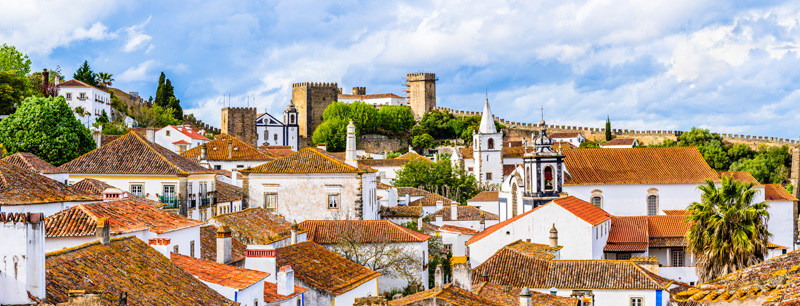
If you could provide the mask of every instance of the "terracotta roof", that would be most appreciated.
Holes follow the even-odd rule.
[[[108,184],[101,181],[94,179],[88,178],[80,181],[69,186],[70,189],[90,194],[98,195],[102,195],[103,191],[104,191],[108,188],[116,188],[113,186]]]
[[[222,182],[223,181],[216,180],[215,183],[216,190],[215,195],[219,203],[220,202],[228,202],[239,201],[243,199],[244,193],[242,187],[237,186]]]
[[[489,281],[502,285],[536,288],[581,289],[641,290],[667,290],[669,283],[656,275],[649,273],[638,265],[631,261],[615,260],[544,260],[536,256],[515,250],[508,247],[504,247],[480,265],[473,270],[473,279],[479,279],[484,273],[488,274]]]
[[[176,141],[171,144],[191,144],[191,143],[183,139]]]
[[[195,130],[191,128],[187,128],[184,126],[176,126],[172,125],[168,127],[171,127],[175,129],[181,133],[193,139],[208,141],[210,141],[209,139]]]
[[[421,206],[395,206],[391,207],[381,206],[379,214],[380,214],[381,218],[417,218],[422,217],[423,211]]]
[[[648,246],[648,220],[647,216],[632,216],[628,217],[614,217],[607,242],[604,251],[609,252],[643,252],[647,250]]]
[[[281,295],[277,293],[277,284],[269,282],[264,282],[264,302],[267,303],[282,301],[292,298],[308,290],[308,289],[300,286],[294,285],[294,292],[290,295]]]
[[[656,238],[679,237],[684,238],[690,227],[690,224],[684,221],[686,217],[685,215],[653,215],[647,216],[648,220],[648,230],[650,238]]]
[[[563,248],[563,246],[551,247],[548,245],[536,243],[529,242],[521,240],[518,240],[503,247],[528,256],[541,259],[546,260],[554,259],[556,252]]]
[[[29,153],[23,153],[19,152],[0,159],[0,161],[4,161],[17,166],[39,173],[44,174],[49,174],[64,173],[54,166],[36,156],[36,155]]]
[[[459,233],[464,234],[475,234],[478,232],[477,231],[473,229],[456,226],[447,224],[439,228],[440,231],[446,231]]]
[[[408,194],[412,196],[425,196],[431,193],[428,192],[414,187],[397,187],[396,186],[397,190],[398,197],[405,197],[407,193]]]
[[[411,151],[394,158],[397,159],[409,159],[411,160],[415,159],[419,159],[427,161],[432,162],[430,159],[415,152]]]
[[[498,223],[489,227],[470,238],[466,244],[469,245],[487,236],[505,226],[533,212],[546,205],[550,205],[553,203],[562,207],[574,215],[592,225],[596,225],[610,219],[612,216],[596,206],[572,196],[569,197],[557,199],[533,209]]]
[[[217,261],[216,233],[218,230],[217,226],[211,225],[201,226],[200,238],[201,248],[201,259],[212,261]],[[236,262],[245,259],[246,246],[233,239],[232,240],[231,262]]]
[[[91,88],[102,91],[108,93],[108,91],[94,86],[88,85],[88,84],[81,81],[75,79],[71,79],[71,80],[59,83],[56,87],[82,87]]]
[[[110,231],[112,235],[142,230],[147,230],[159,234],[202,224],[201,221],[190,219],[177,214],[154,207],[152,201],[141,198],[129,198],[119,200],[80,204],[61,211],[45,218],[45,229],[46,237],[65,237],[92,236],[96,234],[97,219],[104,218],[109,218]]]
[[[511,174],[517,167],[517,165],[503,165],[503,177],[505,177]]]
[[[581,135],[579,132],[554,132],[556,133],[551,133],[547,136],[552,139],[561,138],[575,138]]]
[[[208,160],[213,161],[272,161],[274,158],[254,147],[230,135],[222,134],[215,137],[215,139],[205,143]],[[202,150],[202,144],[181,153],[180,155],[191,160],[198,160]]]
[[[768,201],[798,201],[798,199],[788,192],[782,185],[778,184],[764,184],[765,190],[765,199]]]
[[[571,180],[564,184],[573,185],[601,185],[624,184],[696,184],[703,183],[707,178],[718,183],[719,179],[714,170],[710,168],[698,150],[694,147],[667,147],[663,148],[624,148],[612,150],[598,148],[574,150],[565,150],[565,164],[571,176]]]
[[[423,305],[423,301],[437,302],[441,303],[446,301],[446,305],[463,306],[481,305],[490,306],[508,306],[500,301],[484,297],[483,295],[475,294],[448,283],[444,285],[442,289],[435,288],[420,292],[398,299],[389,301],[389,305],[393,306],[416,305]],[[517,293],[517,300],[515,305],[519,305],[519,293]],[[435,304],[439,306],[444,304]]]
[[[307,284],[335,295],[341,295],[381,275],[380,273],[372,270],[346,259],[338,254],[310,241],[306,241],[276,249],[277,266],[290,266],[295,272],[295,276]]]
[[[271,213],[265,209],[256,207],[257,208],[249,208],[241,211],[218,215],[212,218],[217,222],[231,226],[233,238],[243,244],[257,244],[266,245],[276,241],[291,237],[291,223],[283,218],[279,215]],[[302,229],[299,233],[306,232]]]
[[[555,141],[551,144],[551,148],[557,151],[559,148],[564,149],[578,148],[577,147],[571,143],[567,141]]]
[[[483,191],[478,194],[472,198],[468,200],[468,202],[475,201],[490,201],[494,202],[499,200],[499,191]]]
[[[768,242],[767,245],[768,248],[771,249],[788,249],[788,247],[775,244],[771,242]]]
[[[393,159],[359,159],[357,164],[369,167],[402,167],[409,162],[413,160],[409,159],[401,159],[395,158]]]
[[[377,182],[377,184],[376,188],[379,189],[383,189],[385,190],[395,188],[394,186],[379,182]]]
[[[448,205],[455,200],[453,200],[437,194],[428,192],[422,198],[412,201],[408,206],[435,206],[437,201],[442,201],[443,205]]]
[[[71,189],[66,185],[34,172],[11,164],[5,161],[0,161],[0,205],[20,205],[50,203],[59,202],[92,201],[101,200],[102,196],[89,194]]]
[[[352,99],[361,100],[368,99],[391,98],[403,99],[403,97],[401,97],[395,94],[391,93],[384,93],[382,94],[367,94],[363,95],[343,94],[338,94],[338,99]]]
[[[520,295],[522,287],[505,286],[489,282],[481,282],[473,285],[473,293],[490,300],[498,302],[503,305],[518,305],[520,300]],[[575,298],[561,297],[534,291],[530,291],[532,306],[575,306],[579,305],[579,300]]]
[[[332,244],[339,243],[341,238],[348,237],[361,243],[392,242],[392,243],[409,242],[425,242],[431,237],[387,220],[308,220],[299,224],[300,228],[307,230],[307,240],[313,241],[320,244]]]
[[[726,172],[718,172],[718,175],[720,178],[725,177],[730,177],[735,180],[752,183],[756,186],[761,186],[761,182],[760,184],[749,172],[745,171],[730,171]]]
[[[625,145],[630,146],[628,145],[633,145],[636,140],[637,139],[631,138],[615,138],[607,142],[600,144],[601,148],[603,146],[608,146],[615,145],[619,146],[620,145]]]
[[[211,170],[214,171],[217,175],[221,175],[230,178],[232,178],[232,172],[228,170],[218,169],[220,170]],[[236,174],[236,178],[237,180],[241,180],[243,177],[241,173],[237,171]]]
[[[428,222],[423,222],[423,232],[427,233],[428,234],[433,234],[441,228]]]
[[[106,302],[116,305],[121,293],[126,292],[128,305],[231,305],[235,304],[174,264],[146,243],[134,237],[115,238],[107,245],[102,245],[98,242],[89,243],[76,247],[48,253],[46,257],[46,284],[47,300],[52,303],[64,303],[69,300],[69,290],[82,290],[103,292],[103,296]]]
[[[684,216],[689,214],[687,210],[662,210],[662,213],[663,211],[665,215],[682,215]]]
[[[457,220],[453,220],[451,217],[451,205],[448,203],[441,209],[433,213],[431,218],[435,218],[435,216],[442,215],[443,217],[443,221],[477,221],[481,219],[481,214],[485,215],[484,216],[485,220],[499,220],[499,216],[493,213],[484,211],[476,207],[472,206],[467,206],[457,205]]]
[[[353,173],[376,172],[376,170],[366,167],[355,167],[348,164],[343,160],[336,157],[323,150],[309,147],[298,151],[286,156],[266,163],[248,170],[244,170],[241,172],[258,173]]]
[[[194,162],[156,144],[147,141],[139,135],[133,132],[129,132],[111,142],[60,166],[60,170],[70,173],[95,174],[210,174],[214,172],[201,166]]]
[[[296,152],[290,148],[292,147],[290,146],[262,146],[258,148],[275,158],[286,156],[290,154]]]
[[[680,302],[690,301],[704,304],[728,302],[745,305],[753,302],[757,299],[766,298],[762,305],[776,306],[781,305],[800,305],[800,252],[794,251],[789,253],[769,259],[761,263],[756,264],[715,279],[691,289],[676,294],[675,299]]]
[[[171,261],[185,271],[204,281],[222,286],[241,290],[264,281],[271,273],[254,270],[240,268],[207,260],[200,259],[176,253],[171,253],[170,256]]]

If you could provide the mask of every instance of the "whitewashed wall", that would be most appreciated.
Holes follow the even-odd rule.
[[[627,185],[563,185],[564,192],[590,203],[593,190],[601,191],[603,204],[601,208],[612,215],[619,216],[636,216],[647,215],[647,202],[648,190],[654,188],[658,190],[659,210],[682,210],[687,208],[692,202],[700,201],[701,193],[696,184],[631,184]]]
[[[594,302],[593,306],[611,306],[630,305],[630,297],[643,297],[643,306],[664,306],[668,304],[669,298],[669,293],[665,291],[652,289],[648,290],[598,290],[596,289],[591,291],[594,295]],[[560,296],[569,297],[573,289],[567,288],[559,288],[557,295]],[[549,288],[533,288],[530,290],[549,294]],[[657,291],[661,291],[661,303],[657,302]]]
[[[0,223],[0,236],[3,240],[3,247],[0,247],[0,304],[29,304],[28,292],[40,298],[45,299],[45,280],[44,221],[37,224],[18,222],[10,222]]]

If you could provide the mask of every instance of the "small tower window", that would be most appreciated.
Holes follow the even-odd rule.
[[[295,125],[295,116],[294,114],[290,114],[289,117],[289,123],[293,125],[294,123]]]
[[[648,211],[648,215],[656,215],[658,210],[657,196],[655,195],[650,195],[647,197]]]
[[[488,149],[494,149],[494,142],[493,138],[489,138],[488,141]]]
[[[592,204],[597,207],[602,207],[602,198],[599,196],[595,196],[591,198],[591,204]]]
[[[544,189],[547,190],[553,190],[554,188],[553,175],[553,171],[552,167],[548,166],[544,169]]]

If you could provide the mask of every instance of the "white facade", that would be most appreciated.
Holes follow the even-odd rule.
[[[253,306],[264,305],[264,279],[258,281],[243,289],[238,289],[224,286],[197,278],[202,282],[231,301],[239,303],[243,306]]]
[[[60,84],[58,96],[63,96],[78,120],[87,128],[94,129],[93,125],[104,111],[110,119],[111,117],[111,106],[110,93],[94,87],[87,85],[75,80]],[[81,107],[89,115],[82,116],[74,112],[75,107]]]
[[[451,231],[444,230],[440,230],[440,235],[442,240],[442,244],[450,246],[451,252],[453,257],[465,256],[469,256],[468,248],[466,243],[474,234],[468,234]]]
[[[210,141],[199,133],[199,131],[193,131],[190,125],[183,126],[167,126],[156,131],[155,134],[155,143],[165,148],[172,150],[173,152],[180,153],[192,148],[199,146]]]
[[[376,95],[341,95],[338,99],[339,102],[343,102],[349,104],[358,101],[368,104],[377,106],[390,105],[406,105],[404,98],[391,94],[392,95],[382,94],[378,94]]]
[[[782,246],[788,247],[788,250],[779,250],[767,258],[771,258],[775,255],[781,255],[784,251],[788,252],[794,250],[794,224],[795,220],[793,220],[794,210],[793,211],[794,201],[768,201],[769,206],[768,210],[770,217],[767,223],[767,229],[772,235],[769,242]]]
[[[664,306],[669,305],[670,295],[668,291],[662,290],[647,289],[639,290],[625,290],[603,289],[593,289],[591,291],[594,296],[592,306],[610,306],[631,305],[631,298],[642,298],[642,306]],[[584,291],[587,289],[574,288],[576,289],[566,288],[559,288],[557,294],[559,296],[570,297],[573,290],[579,290]],[[550,294],[549,288],[532,288],[529,290],[547,294]]]
[[[79,204],[92,202],[94,201],[84,201],[80,202],[59,202],[47,203],[35,204],[13,205],[0,205],[0,212],[10,213],[14,213],[41,212],[48,216],[56,213],[60,211]]]
[[[299,128],[297,111],[291,103],[287,107],[284,112],[283,122],[279,120],[275,117],[267,113],[261,114],[256,120],[256,131],[257,137],[256,142],[258,146],[290,146],[292,150],[297,151],[299,148]]]
[[[169,242],[158,247],[153,247],[168,258],[170,252],[176,252],[180,254],[197,258],[201,258],[200,239],[200,230],[201,224],[196,226],[188,227],[159,234],[148,230],[141,230],[117,234],[112,232],[111,238],[127,237],[134,236],[143,241],[147,242],[153,239],[161,239],[164,241],[169,240]],[[73,237],[47,237],[45,246],[46,252],[52,252],[98,240],[94,234],[89,236]]]
[[[555,137],[559,135],[555,132],[552,138],[554,142],[568,142],[576,147],[579,147],[581,143],[585,142],[587,140],[579,133],[578,132],[577,136],[571,137]]]
[[[38,218],[38,220],[18,221],[10,221],[26,217],[15,214],[5,213],[6,221],[0,222],[0,237],[3,237],[3,246],[0,250],[0,304],[5,305],[22,304],[26,305],[30,303],[29,294],[44,300],[46,297],[45,286],[44,215],[31,213],[32,218]]]
[[[396,247],[407,252],[420,260],[420,265],[416,274],[417,282],[427,289],[428,285],[428,272],[425,268],[428,261],[428,243],[427,240],[422,242],[408,243],[392,243],[392,247]],[[383,274],[378,277],[378,283],[380,292],[386,292],[395,289],[402,289],[409,285],[409,281],[400,277],[396,277]],[[336,244],[319,244],[328,249],[338,253]]]
[[[376,177],[374,173],[279,174],[245,173],[248,184],[247,192],[249,196],[248,207],[261,207],[271,210],[289,220],[296,220],[298,223],[307,220],[379,220],[379,207],[377,199]],[[274,194],[277,198],[277,208],[265,207],[265,198]],[[338,196],[338,208],[328,208],[329,196]],[[357,215],[357,201],[361,201],[361,216]]]
[[[570,195],[591,203],[593,197],[600,197],[602,203],[600,207],[607,212],[616,216],[637,216],[648,215],[648,208],[647,197],[656,194],[658,206],[657,211],[666,210],[684,210],[693,202],[700,201],[702,193],[698,188],[698,184],[629,184],[627,185],[564,185],[563,190]],[[756,197],[763,201],[763,192],[759,192]]]

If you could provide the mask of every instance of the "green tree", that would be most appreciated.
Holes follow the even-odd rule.
[[[410,132],[412,136],[416,136],[424,134],[428,134],[428,132],[426,128],[420,125],[416,125],[411,128],[411,132]]]
[[[328,120],[340,119],[341,120],[346,120],[350,118],[350,113],[351,109],[349,104],[342,102],[334,101],[326,107],[323,113],[323,121]]]
[[[739,143],[731,146],[728,150],[728,155],[731,162],[735,162],[744,159],[748,159],[754,157],[756,153],[750,146],[746,144]]]
[[[413,113],[409,107],[397,105],[388,105],[386,106],[382,106],[378,112],[380,117],[380,127],[385,130],[397,133],[407,131],[414,126],[416,122]]]
[[[48,82],[47,86],[43,83],[43,79],[42,72],[34,72],[27,75],[28,83],[30,84],[31,94],[30,96],[35,96],[52,97],[58,95],[58,88],[55,83],[56,76],[60,80],[64,80],[64,76],[60,73],[60,66],[55,69],[48,69]]]
[[[319,125],[312,135],[312,139],[315,144],[325,143],[327,151],[336,152],[340,152],[346,150],[346,132],[349,122],[344,119],[337,119],[324,120],[322,124]]]
[[[94,123],[96,127],[98,127],[110,121],[108,115],[105,110],[103,110],[101,116],[98,117]]]
[[[722,171],[728,169],[729,165],[729,158],[726,146],[719,140],[713,138],[713,140],[706,142],[700,146],[698,148],[700,152],[710,167],[714,168],[715,170]]]
[[[153,105],[157,105],[162,107],[166,107],[167,101],[166,103],[167,99],[164,96],[165,93],[164,90],[166,79],[164,72],[162,71],[159,78],[157,88],[155,99],[151,98]]]
[[[24,76],[20,76],[14,71],[0,71],[0,115],[7,115],[13,113],[18,105],[22,102],[25,96],[29,96],[30,92],[26,78]]]
[[[107,88],[107,87],[112,85],[112,82],[116,81],[113,77],[113,74],[109,73],[101,72],[97,74],[97,81],[99,86],[103,88]]]
[[[688,248],[697,260],[696,271],[700,282],[705,282],[743,268],[763,261],[768,251],[767,245],[768,239],[771,235],[767,230],[767,222],[769,218],[767,202],[752,203],[756,190],[753,183],[746,183],[733,180],[729,177],[723,177],[719,189],[713,181],[707,180],[705,184],[698,187],[702,192],[701,202],[693,202],[688,209],[689,214],[686,219],[691,225],[687,234]]]
[[[464,204],[471,198],[480,192],[480,187],[478,182],[473,175],[462,169],[458,168],[453,168],[449,160],[441,160],[435,163],[422,159],[418,159],[410,161],[401,169],[397,171],[397,177],[395,181],[395,186],[404,187],[417,187],[446,196]]]
[[[93,72],[87,61],[85,61],[76,71],[73,75],[73,78],[80,81],[92,86],[98,86],[97,79],[97,74]]]
[[[101,131],[103,135],[123,135],[129,132],[129,130],[125,124],[120,122],[108,122],[102,125],[102,131]]]
[[[719,134],[715,133],[711,133],[708,129],[702,129],[694,127],[690,131],[682,133],[679,139],[679,145],[683,147],[688,146],[695,146],[699,148],[707,143],[715,140],[722,143],[722,138]]]
[[[154,105],[151,107],[142,106],[135,110],[133,116],[140,127],[149,127],[160,128],[169,125],[178,125],[182,124],[182,121],[174,118],[173,114],[174,110],[170,108],[164,108],[158,105]]]
[[[607,116],[607,120],[605,124],[605,139],[606,141],[610,141],[612,138],[612,134],[610,120],[610,116]]]
[[[357,135],[373,132],[381,123],[381,119],[375,106],[359,101],[354,101],[350,106],[350,118],[354,123],[356,127],[356,131]]]
[[[0,143],[12,154],[18,152],[29,152],[56,166],[60,165],[94,149],[96,145],[88,131],[75,117],[63,97],[46,98],[32,97],[24,100],[16,112],[0,122]]]
[[[10,46],[4,43],[0,48],[0,71],[8,71],[13,70],[17,77],[25,77],[30,71],[31,61],[26,54],[19,52],[14,46]]]
[[[112,118],[116,118],[115,122],[116,121],[123,121],[128,112],[128,105],[121,100],[115,93],[114,90],[110,90],[110,97],[112,109],[113,109],[112,114]],[[115,117],[113,114],[114,110],[117,114]]]
[[[174,92],[174,88],[170,80],[166,78],[164,72],[162,72],[159,78],[158,85],[155,100],[153,101],[153,105],[157,105],[165,109],[172,109],[171,115],[178,120],[183,120],[183,112],[182,108],[180,104],[180,100],[175,96]]]
[[[433,147],[434,145],[434,141],[433,137],[428,134],[421,134],[423,135],[414,136],[413,139],[412,144],[417,150],[422,151]]]
[[[599,148],[599,142],[585,141],[586,142],[582,142],[579,146],[579,148]]]

